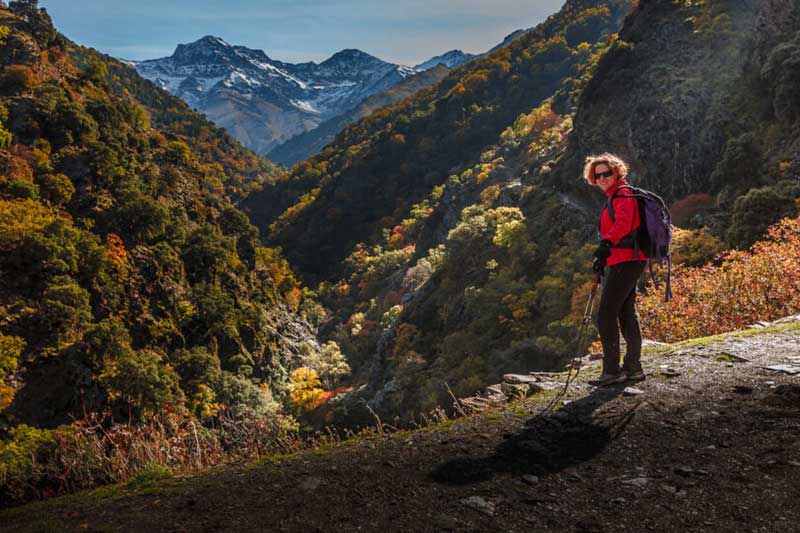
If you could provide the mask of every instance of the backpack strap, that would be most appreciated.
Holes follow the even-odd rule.
[[[672,300],[673,296],[671,289],[671,254],[668,254],[667,257],[668,270],[667,275],[665,295],[665,302]]]
[[[667,275],[666,279],[665,288],[664,302],[670,302],[673,298],[673,294],[671,288],[671,255],[666,256],[667,266]],[[654,260],[648,260],[648,267],[651,280],[655,289],[659,291],[659,285],[654,275],[652,267]]]
[[[629,197],[636,199],[637,198],[636,194],[639,190],[629,185],[622,185],[615,189],[614,191],[607,201],[607,208],[612,222],[615,222],[615,217],[613,205],[613,200],[618,197],[618,192],[623,188],[628,189],[634,194]],[[633,255],[634,258],[638,257],[639,253],[639,243],[636,237],[636,230],[634,230],[621,240],[615,247],[630,248],[626,240],[629,239],[632,241]],[[626,241],[624,245],[622,241]]]
[[[652,267],[653,263],[653,261],[652,260],[648,260],[648,267],[651,280],[656,290],[658,290],[658,283],[654,275]]]
[[[613,206],[613,201],[617,196],[620,189],[626,188],[631,190],[632,192],[636,192],[632,186],[628,185],[621,185],[615,190],[609,198],[607,202],[607,208],[612,222],[615,222],[615,216]]]

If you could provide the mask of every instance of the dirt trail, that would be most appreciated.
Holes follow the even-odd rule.
[[[799,531],[800,519],[800,377],[763,368],[780,364],[800,367],[800,327],[791,325],[750,335],[729,336],[699,343],[649,348],[643,357],[648,380],[632,385],[643,393],[626,396],[623,387],[595,390],[585,383],[599,372],[598,362],[585,368],[570,395],[572,401],[553,414],[539,413],[546,397],[540,395],[497,410],[420,431],[363,439],[327,449],[241,468],[220,469],[188,477],[164,479],[151,486],[113,487],[0,512],[1,531],[353,531],[580,531],[584,532],[649,531]]]

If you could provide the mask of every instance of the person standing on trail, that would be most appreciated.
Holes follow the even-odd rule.
[[[600,276],[607,269],[598,311],[598,325],[603,351],[602,374],[592,384],[602,386],[633,380],[645,379],[640,360],[642,340],[641,332],[635,305],[637,282],[644,269],[648,259],[647,255],[634,244],[635,233],[640,224],[638,202],[628,187],[616,190],[629,185],[626,179],[628,168],[625,162],[614,154],[604,153],[586,158],[583,175],[588,184],[600,187],[609,199],[613,198],[614,218],[609,213],[608,206],[602,211],[599,225],[601,242],[594,254],[593,268]],[[627,346],[622,367],[620,367],[620,328]]]

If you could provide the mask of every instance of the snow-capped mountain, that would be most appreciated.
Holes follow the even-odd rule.
[[[492,48],[487,52],[479,54],[472,54],[456,49],[430,59],[413,67],[417,71],[424,71],[432,68],[440,64],[442,64],[451,69],[454,69],[473,60],[484,57],[489,54],[504,47],[528,33],[532,28],[527,29],[519,29],[506,36],[503,41]]]
[[[470,61],[478,56],[464,52],[460,50],[452,50],[441,55],[435,56],[429,60],[412,67],[418,71],[424,71],[435,67],[440,64],[442,64],[451,69],[456,68]]]
[[[265,155],[295,136],[294,144],[311,143],[306,146],[294,146],[286,152],[296,155],[285,159],[290,164],[298,154],[307,155],[319,150],[319,143],[337,133],[348,121],[342,117],[362,116],[350,112],[371,96],[384,93],[418,73],[432,70],[441,64],[451,70],[486,54],[475,55],[453,50],[412,67],[389,63],[356,49],[344,49],[321,63],[310,62],[295,64],[282,62],[268,57],[264,51],[230,44],[220,38],[209,35],[189,44],[179,44],[171,57],[144,61],[128,61],[141,75],[184,100],[219,126],[226,128],[235,138],[258,153]],[[518,30],[505,38],[493,51],[522,36],[528,30]],[[307,136],[302,134],[316,128],[322,123],[326,124],[325,135]],[[437,76],[427,76],[419,79],[433,84]]]
[[[274,162],[287,166],[291,166],[314,155],[328,145],[345,126],[358,120],[385,106],[395,104],[414,94],[421,89],[439,82],[450,72],[449,68],[440,63],[435,66],[409,77],[388,90],[369,96],[351,110],[323,122],[316,128],[298,135],[281,144],[268,153],[267,157]]]
[[[142,76],[183,99],[191,106],[204,113],[218,125],[224,127],[245,145],[262,154],[296,134],[315,128],[320,122],[348,111],[370,95],[386,90],[417,71],[413,68],[385,62],[359,50],[349,49],[340,51],[322,63],[291,64],[272,59],[262,51],[229,44],[218,37],[206,36],[192,43],[178,45],[171,57],[131,63]]]

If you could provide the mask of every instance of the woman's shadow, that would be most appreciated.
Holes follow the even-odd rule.
[[[592,414],[601,406],[622,394],[624,385],[595,389],[591,394],[568,404],[558,411],[542,413],[528,420],[525,429],[518,433],[510,436],[496,448],[493,455],[481,458],[455,458],[439,465],[430,473],[434,481],[452,485],[472,484],[488,480],[498,473],[541,475],[560,471],[590,459],[599,453],[620,434],[631,420],[638,403],[621,413],[596,417]]]

